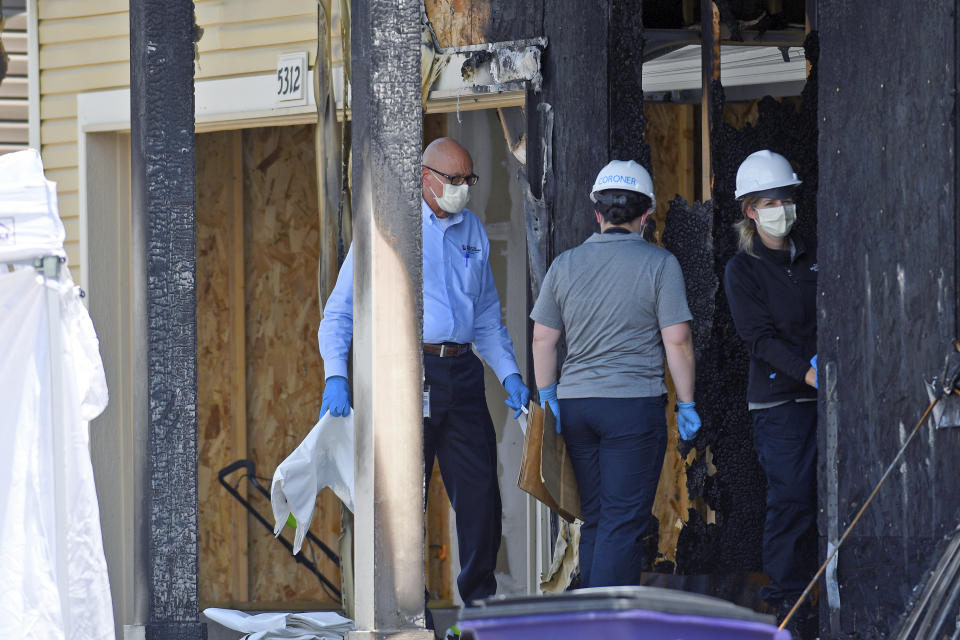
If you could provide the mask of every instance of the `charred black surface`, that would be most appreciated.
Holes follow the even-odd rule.
[[[680,28],[687,25],[684,24],[683,3],[675,0],[643,0],[643,25],[647,28],[653,29],[662,28]]]
[[[556,181],[547,203],[552,213],[552,225],[548,247],[548,261],[563,251],[579,244],[598,227],[593,217],[589,192],[598,171],[609,159],[608,143],[610,130],[608,96],[608,52],[606,48],[609,18],[609,0],[553,0],[544,9],[544,35],[549,39],[542,61],[544,79],[541,100],[551,105],[554,116],[553,143],[553,174],[563,178]],[[531,174],[531,180],[536,180],[536,174]]]
[[[902,4],[888,0],[865,5],[834,0],[820,0],[818,17],[822,48],[820,107],[819,264],[820,271],[819,358],[822,373],[820,414],[821,506],[836,513],[837,522],[821,519],[821,534],[829,536],[844,528],[901,446],[904,431],[911,429],[928,403],[921,381],[937,374],[956,326],[955,314],[957,249],[956,67],[956,8],[952,3],[922,2],[913,4],[909,19],[900,19]],[[952,529],[960,512],[960,494],[951,488],[958,464],[960,430],[933,430],[927,424],[839,554],[840,609],[826,638],[885,638],[908,605],[912,588],[935,559],[929,554]],[[869,73],[850,60],[869,61]],[[824,459],[833,446],[835,460]]]
[[[540,37],[543,33],[544,0],[526,0],[522,2],[507,0],[498,2],[489,2],[490,14],[486,37],[486,42],[499,42]]]
[[[149,437],[148,447],[149,471],[144,509],[149,522],[149,619],[145,637],[158,640],[206,638],[206,627],[199,622],[197,536],[197,409],[195,239],[194,56],[194,26],[193,3],[188,0],[144,0],[130,5],[131,63],[131,151],[133,216],[145,222],[148,249],[147,274]]]
[[[732,226],[742,215],[734,198],[736,170],[746,155],[767,147],[790,158],[804,182],[797,195],[800,233],[813,240],[816,227],[817,151],[817,46],[815,33],[807,41],[808,57],[814,65],[799,109],[794,102],[764,99],[760,103],[758,123],[737,131],[722,120],[723,89],[718,82],[713,85],[713,130],[710,143],[714,176],[713,201],[691,205],[680,199],[672,201],[663,236],[664,245],[679,258],[684,274],[692,315],[697,368],[696,402],[705,425],[694,443],[702,453],[709,449],[717,473],[708,474],[706,457],[701,454],[688,471],[688,487],[692,499],[698,499],[715,512],[716,524],[709,524],[694,510],[678,542],[676,571],[685,574],[717,573],[735,575],[761,570],[762,529],[765,512],[765,481],[753,448],[752,427],[746,400],[748,356],[735,330],[721,283],[725,266],[737,249],[737,238]],[[681,454],[689,450],[689,445],[681,445]]]
[[[589,2],[565,0],[545,5],[543,23],[548,43],[543,59],[543,90],[539,100],[549,104],[554,115],[553,174],[563,177],[545,197],[552,212],[553,225],[550,234],[549,259],[580,243],[597,228],[588,194],[599,169],[611,159],[633,159],[650,168],[650,151],[644,140],[645,119],[642,102],[641,69],[643,30],[640,2],[622,3],[603,0]],[[531,180],[537,180],[542,145],[527,147]],[[570,21],[570,15],[578,15],[577,21]]]
[[[651,171],[650,150],[644,139],[646,123],[643,106],[643,93],[641,83],[641,66],[644,43],[641,3],[611,2],[607,46],[608,55],[607,66],[609,117],[609,141],[610,159],[633,159]]]
[[[742,22],[749,22],[752,29],[766,25],[766,29],[786,27],[789,23],[803,25],[805,17],[805,0],[785,0],[773,3],[768,0],[714,0],[721,14],[721,19],[735,39]],[[645,0],[643,4],[644,24],[648,29],[676,29],[685,27],[682,3],[677,0]],[[700,18],[700,3],[696,3],[691,12],[692,22],[698,22]],[[759,25],[751,24],[759,20]]]

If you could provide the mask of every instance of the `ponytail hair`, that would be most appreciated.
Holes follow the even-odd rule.
[[[615,189],[595,193],[596,201],[595,206],[606,222],[616,225],[621,225],[632,221],[646,213],[652,207],[652,201],[650,197],[644,194],[629,190]]]
[[[734,226],[738,233],[738,249],[749,255],[756,257],[753,247],[756,234],[756,223],[746,215],[746,210],[751,207],[755,207],[760,202],[761,198],[754,196],[745,196],[740,202],[741,211],[743,215],[742,219],[735,223]]]

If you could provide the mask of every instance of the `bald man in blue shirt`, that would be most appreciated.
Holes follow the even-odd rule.
[[[425,385],[429,398],[424,417],[424,467],[428,484],[436,455],[447,493],[455,510],[461,571],[457,581],[460,594],[466,604],[496,593],[495,567],[501,536],[501,504],[497,475],[496,437],[485,399],[483,365],[473,351],[474,347],[496,374],[508,393],[506,404],[518,413],[529,403],[529,392],[520,375],[509,335],[501,320],[500,304],[489,262],[490,245],[483,223],[466,207],[470,188],[477,180],[469,152],[452,138],[441,138],[428,145],[422,156],[423,338]],[[337,283],[325,306],[318,338],[326,379],[320,414],[348,415],[350,407],[347,361],[352,337],[353,257],[352,246],[339,272]]]

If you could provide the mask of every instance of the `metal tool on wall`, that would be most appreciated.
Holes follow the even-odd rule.
[[[955,341],[954,348],[946,357],[943,372],[929,382],[925,382],[928,398],[932,401],[935,397],[940,396],[941,400],[933,410],[934,423],[938,429],[945,428],[960,427],[960,393],[950,393],[950,390],[955,388],[960,377],[960,343]]]
[[[237,487],[244,478],[269,502],[270,498],[269,492],[260,482],[256,474],[255,462],[248,459],[240,459],[221,469],[218,473],[218,479],[222,486],[238,501],[245,507],[248,512],[273,535],[273,525],[238,491]],[[337,602],[342,602],[342,594],[339,588],[319,570],[316,562],[306,558],[302,552],[293,556],[297,563],[301,564],[317,577],[324,589]],[[338,568],[341,566],[340,557],[328,546],[311,532],[307,532],[306,537],[308,543],[320,549]],[[293,544],[281,535],[275,538],[292,554]],[[227,477],[239,470],[246,471],[233,485],[227,481]]]

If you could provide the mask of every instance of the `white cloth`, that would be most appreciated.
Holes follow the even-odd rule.
[[[293,547],[294,555],[299,552],[310,526],[318,493],[325,487],[330,487],[351,512],[354,508],[354,413],[352,409],[347,417],[332,417],[328,411],[312,429],[298,447],[279,465],[274,473],[271,490],[271,502],[275,520],[274,535],[279,535],[292,512],[297,524]]]
[[[254,614],[229,609],[207,608],[203,613],[211,620],[227,628],[244,633],[247,640],[271,640],[275,639],[294,640],[325,640],[330,639],[341,640],[346,632],[353,630],[354,625],[351,620],[333,612],[314,612],[292,613],[282,612]]]
[[[65,231],[57,212],[56,184],[45,179],[39,152],[29,149],[0,156],[0,263],[19,261],[45,255],[55,255],[64,256],[63,246]]]
[[[88,640],[114,639],[114,623],[89,446],[88,422],[104,410],[107,400],[106,384],[97,339],[88,314],[65,268],[60,283],[52,283],[60,300],[61,353],[51,356],[45,297],[48,285],[34,269],[0,273],[0,432],[0,518],[0,638]],[[58,523],[56,519],[53,405],[59,420],[63,420],[69,443],[69,453],[61,477],[66,478],[67,528],[68,605],[71,633],[65,637],[57,577],[56,538]],[[53,397],[51,360],[60,362],[61,398]]]

